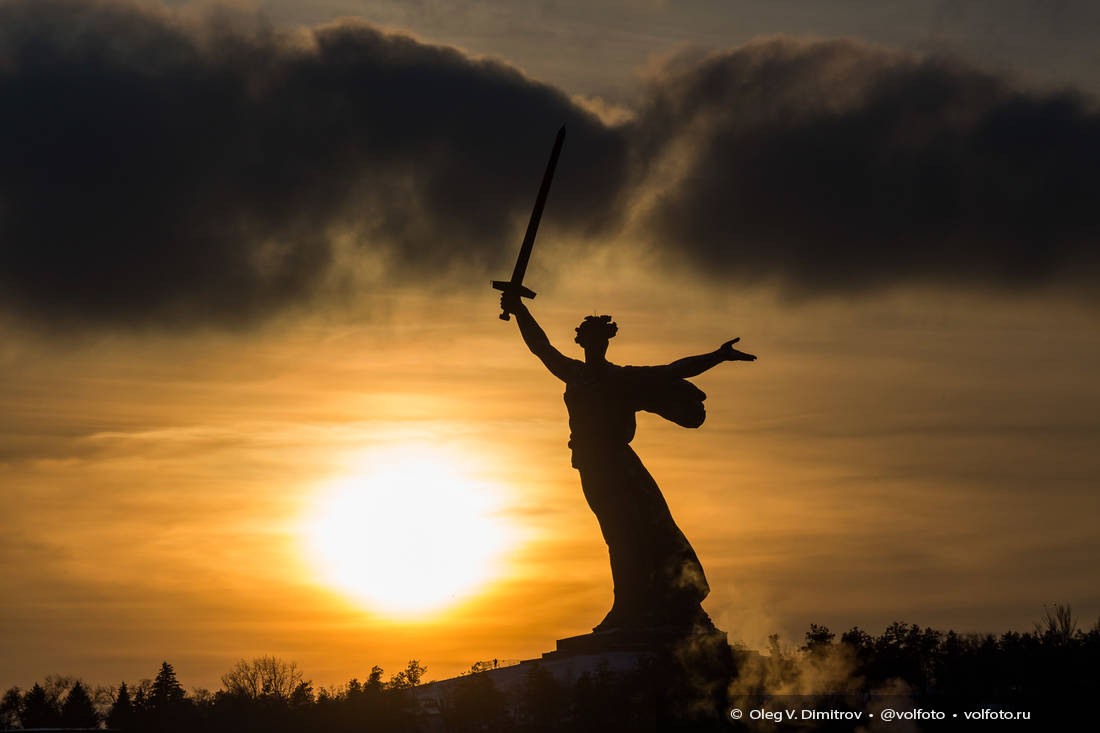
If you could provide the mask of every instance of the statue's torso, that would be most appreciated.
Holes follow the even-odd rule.
[[[574,454],[574,466],[578,452],[597,451],[604,448],[628,445],[633,438],[636,430],[636,424],[633,388],[626,368],[611,364],[598,368],[589,367],[578,361],[574,373],[566,382],[564,397],[569,416],[570,444]]]

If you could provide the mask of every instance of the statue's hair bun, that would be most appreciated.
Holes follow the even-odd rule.
[[[586,316],[583,322],[575,329],[577,334],[575,340],[579,345],[591,339],[601,339],[608,340],[616,335],[618,328],[616,323],[612,321],[612,315],[600,315],[598,316]]]

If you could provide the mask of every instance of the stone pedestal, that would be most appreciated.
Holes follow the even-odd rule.
[[[571,656],[604,654],[618,652],[645,654],[689,653],[701,645],[717,649],[728,648],[726,633],[715,629],[685,629],[681,627],[648,627],[644,628],[618,629],[591,633],[556,640],[556,650],[542,654],[542,659],[548,661]]]
[[[424,684],[414,688],[412,693],[421,708],[424,731],[444,731],[443,712],[458,697],[471,694],[469,684],[464,694],[461,686],[477,677],[502,696],[506,703],[521,711],[530,701],[528,687],[537,677],[536,672],[549,675],[565,690],[567,698],[576,701],[576,684],[586,675],[600,689],[604,705],[623,705],[615,714],[629,721],[620,729],[687,730],[714,730],[717,725],[725,726],[724,716],[728,705],[726,692],[734,674],[734,659],[725,632],[710,628],[685,629],[681,626],[619,629],[558,639],[556,649],[533,659],[468,676]]]

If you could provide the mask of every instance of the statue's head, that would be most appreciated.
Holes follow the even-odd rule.
[[[599,316],[586,316],[583,322],[575,329],[577,334],[575,340],[587,352],[592,351],[602,355],[606,350],[610,339],[617,334],[617,324],[612,321],[612,317],[608,315]]]

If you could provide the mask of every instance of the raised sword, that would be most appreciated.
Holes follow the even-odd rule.
[[[492,287],[505,293],[514,293],[525,298],[533,299],[537,294],[522,284],[541,217],[564,140],[566,130],[563,125],[558,131],[527,228],[510,281],[492,281]],[[502,312],[498,318],[506,321],[510,319],[508,312]]]

